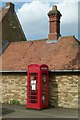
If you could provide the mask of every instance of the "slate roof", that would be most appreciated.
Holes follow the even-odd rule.
[[[9,8],[6,9],[5,7],[0,8],[0,22],[2,22],[3,18],[5,17],[9,9]],[[0,40],[0,54],[2,54],[2,51],[4,51],[5,48],[8,46],[8,44],[6,44],[6,42],[8,43],[8,41],[5,42],[4,40],[4,44],[2,40]],[[5,45],[4,45],[5,44]]]
[[[10,8],[5,9],[7,8],[3,7],[1,8],[0,9],[0,20],[1,22],[3,18],[4,18],[7,13],[9,9]]]
[[[6,5],[0,8],[0,24],[2,22],[2,23],[1,25],[3,30],[5,31],[4,29],[5,29],[4,26],[5,25],[4,22],[3,22],[4,20],[7,17],[7,21],[9,19],[10,20],[9,16],[10,17],[9,14],[10,14],[15,17],[15,21],[17,22],[17,26],[19,27],[19,30],[17,28],[18,32],[17,33],[20,32],[21,35],[22,36],[21,38],[23,42],[23,40],[26,40],[26,38],[22,29],[21,25],[16,14],[15,9],[14,10],[11,9],[11,4],[14,6],[16,6],[13,4],[9,2],[6,3]],[[2,54],[2,52],[4,52],[4,51],[7,47],[9,44],[11,42],[9,38],[7,39],[7,37],[3,37],[4,36],[4,33],[9,34],[10,33],[11,34],[11,32],[8,30],[8,27],[7,28],[6,32],[4,32],[2,31],[2,36],[0,40],[0,56]],[[16,35],[16,31],[14,35],[12,34],[12,36],[11,37],[13,38],[13,37],[15,38],[14,36]],[[10,26],[10,22],[8,21],[8,26]],[[13,28],[14,25],[14,22],[13,22],[13,25],[11,26]],[[10,3],[7,5],[7,3]],[[19,40],[16,40],[19,41]],[[21,30],[19,31],[19,30]],[[14,41],[12,40],[12,41]],[[8,16],[8,17],[7,16]],[[7,23],[6,24],[7,24]],[[13,33],[13,32],[12,33]],[[23,38],[23,39],[22,39]],[[14,42],[15,42],[15,41]]]
[[[76,40],[74,36],[69,36],[67,37],[62,37],[56,42],[46,40],[42,39],[44,40],[25,41],[19,42],[14,42],[10,43],[8,47],[1,56],[0,58],[0,62],[2,58],[2,69],[3,71],[18,70],[27,70],[27,66],[30,64],[34,63],[43,64],[47,64],[49,66],[49,70],[80,70],[80,42],[77,40]]]

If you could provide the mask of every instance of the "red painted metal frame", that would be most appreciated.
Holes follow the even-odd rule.
[[[27,96],[27,103],[26,107],[29,108],[40,109],[49,107],[48,106],[48,96],[49,90],[48,85],[49,87],[48,78],[48,66],[44,64],[30,64],[28,67],[28,81]],[[37,91],[37,103],[31,103],[30,100],[31,100],[30,97],[30,77],[31,73],[36,73],[37,77],[36,75],[37,79],[37,88],[38,86]],[[42,76],[44,72],[46,75],[46,101],[44,104],[42,101],[42,97],[43,93],[42,95],[43,89],[43,85]]]

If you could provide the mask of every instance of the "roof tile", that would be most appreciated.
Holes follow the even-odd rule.
[[[80,48],[79,44],[80,44],[74,37],[62,37],[55,43],[48,43],[47,40],[42,40],[21,42],[12,42],[4,52],[0,59],[2,58],[2,70],[8,70],[6,71],[15,70],[27,70],[27,66],[30,64],[34,63],[41,64],[46,64],[48,65],[50,70],[80,70]]]

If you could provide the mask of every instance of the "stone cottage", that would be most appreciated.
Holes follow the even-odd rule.
[[[2,43],[2,48],[3,52],[4,50],[8,45],[10,42],[25,41],[26,39],[25,35],[22,28],[17,16],[15,10],[15,5],[13,3],[9,2],[8,3],[7,1],[6,6],[5,6],[0,9],[0,27],[1,25],[0,30],[0,34],[3,34],[1,35],[0,36],[1,37],[0,40],[1,42],[0,43]]]
[[[3,103],[8,102],[14,99],[20,101],[21,104],[26,104],[27,96],[27,67],[28,65],[33,63],[46,64],[49,66],[49,104],[52,106],[57,106],[67,108],[78,108],[78,85],[80,77],[80,41],[75,38],[75,36],[61,36],[60,33],[60,19],[62,15],[61,14],[57,9],[57,6],[53,6],[51,12],[50,10],[48,14],[49,18],[49,28],[50,30],[47,39],[29,41],[11,42],[9,45],[0,57],[0,62],[2,58],[2,68],[0,68],[2,73],[2,101]]]

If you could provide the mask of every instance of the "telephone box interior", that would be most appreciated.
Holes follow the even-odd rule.
[[[27,97],[27,108],[33,108],[38,109],[47,108],[48,106],[48,90],[49,92],[48,88],[49,84],[48,86],[48,66],[44,64],[30,64],[28,67],[28,82]]]

